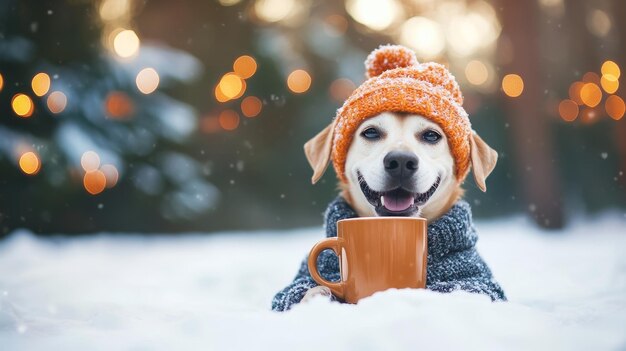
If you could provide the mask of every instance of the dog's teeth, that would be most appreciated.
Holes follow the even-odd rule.
[[[384,206],[385,206],[384,200],[384,196],[381,196],[380,199],[381,205]]]

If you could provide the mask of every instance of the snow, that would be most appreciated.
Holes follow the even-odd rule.
[[[21,229],[0,244],[0,350],[280,350],[284,349],[311,350],[333,349],[354,350],[474,349],[539,350],[609,350],[626,348],[626,216],[612,212],[597,218],[578,219],[565,231],[544,233],[522,217],[476,223],[480,234],[479,250],[504,288],[510,301],[506,303],[491,303],[487,297],[465,293],[440,294],[424,290],[389,290],[360,301],[358,305],[343,305],[319,298],[283,314],[269,311],[272,295],[292,279],[305,252],[323,236],[321,228],[266,232],[142,236],[111,234],[73,238],[41,239]]]

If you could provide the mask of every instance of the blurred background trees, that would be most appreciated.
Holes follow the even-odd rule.
[[[7,0],[0,5],[0,234],[22,226],[40,233],[73,233],[109,230],[157,232],[200,231],[319,225],[322,211],[335,194],[336,180],[330,171],[316,187],[309,184],[310,171],[302,152],[302,144],[329,123],[340,103],[364,80],[363,60],[370,51],[382,43],[399,43],[415,49],[421,61],[432,60],[447,64],[461,84],[474,128],[500,153],[500,162],[488,182],[489,193],[481,194],[470,181],[465,184],[476,216],[492,217],[525,211],[543,226],[560,228],[569,216],[626,206],[626,122],[620,72],[626,59],[626,26],[617,16],[626,12],[625,4],[618,0],[595,1],[369,0],[325,1],[268,0],[169,1],[104,0],[26,1]]]

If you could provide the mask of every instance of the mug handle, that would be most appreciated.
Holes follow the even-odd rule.
[[[308,259],[308,269],[313,279],[319,284],[323,286],[328,287],[335,296],[343,300],[344,290],[344,282],[331,282],[321,277],[317,268],[317,259],[321,252],[326,249],[332,249],[339,258],[339,252],[341,245],[340,240],[336,236],[331,238],[327,238],[315,244],[311,250]]]

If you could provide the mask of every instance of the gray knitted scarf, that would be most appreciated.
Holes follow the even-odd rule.
[[[475,247],[478,237],[472,221],[471,209],[468,203],[464,201],[458,201],[446,214],[428,225],[428,236],[427,279],[426,288],[431,290],[445,293],[457,290],[461,290],[488,295],[494,301],[506,301],[505,294],[497,282],[493,279],[491,271],[479,255]],[[299,270],[293,282],[285,288],[276,294],[272,302],[272,309],[276,311],[285,311],[301,301],[307,290],[318,285],[309,274],[307,263],[308,255],[303,261]],[[356,213],[340,195],[328,207],[325,214],[326,237],[336,237],[337,220],[356,217]],[[320,275],[330,281],[339,281],[340,276],[338,259],[334,252],[327,250],[319,255],[317,264]]]

